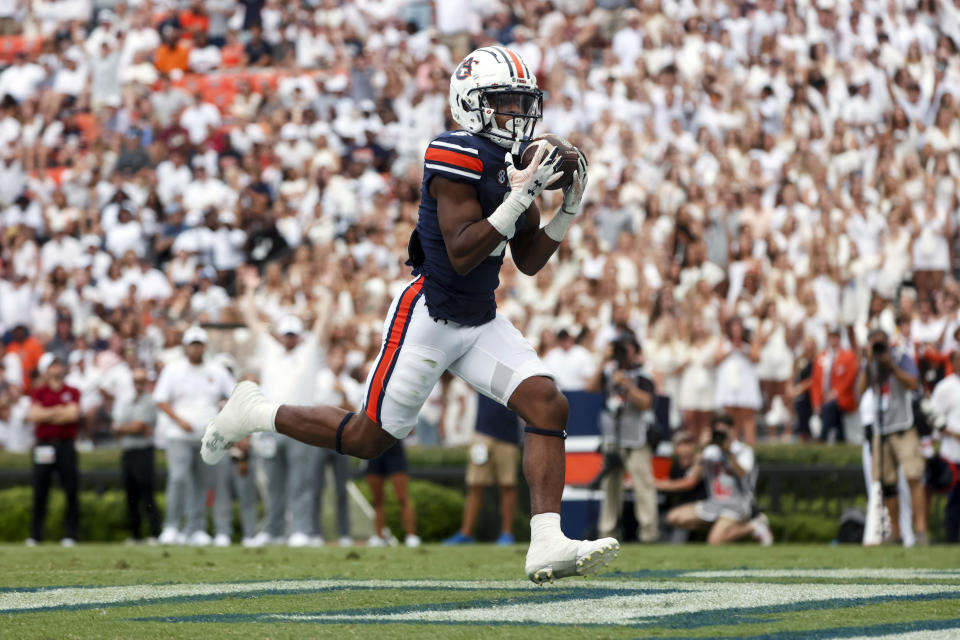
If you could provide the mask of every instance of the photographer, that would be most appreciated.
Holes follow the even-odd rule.
[[[767,547],[774,541],[766,517],[762,513],[751,519],[754,507],[753,486],[756,477],[753,448],[734,438],[734,420],[730,415],[721,414],[713,418],[709,437],[698,459],[684,478],[659,480],[655,484],[657,490],[665,492],[680,492],[693,490],[703,479],[708,491],[707,499],[678,506],[668,513],[667,520],[670,527],[694,530],[709,527],[707,542],[712,545],[727,544],[750,535]]]
[[[606,410],[602,413],[603,449],[607,456],[601,478],[601,488],[604,494],[599,527],[601,536],[612,535],[618,527],[623,505],[623,471],[629,472],[633,480],[635,515],[638,524],[639,538],[642,542],[653,542],[659,538],[656,495],[652,473],[652,451],[657,443],[651,441],[653,417],[654,384],[650,375],[642,367],[640,346],[633,334],[622,334],[610,344],[602,365],[588,383],[587,391],[603,393],[606,399]]]
[[[869,388],[873,391],[871,395],[874,406],[863,408],[875,415],[874,426],[879,422],[881,481],[885,505],[889,511],[894,541],[900,539],[897,490],[898,468],[902,468],[910,490],[917,544],[928,544],[926,513],[922,507],[925,503],[924,489],[922,483],[925,465],[914,421],[912,406],[912,394],[919,388],[917,367],[912,358],[900,348],[891,347],[886,333],[880,329],[874,329],[868,334],[867,362],[858,379],[858,390],[861,396]]]

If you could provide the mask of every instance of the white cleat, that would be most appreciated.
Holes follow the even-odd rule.
[[[608,564],[619,554],[620,543],[615,538],[605,538],[598,540],[586,540],[580,541],[563,538],[551,544],[541,543],[536,548],[531,544],[527,554],[525,568],[528,577],[537,585],[563,578],[575,576],[586,576],[597,572]]]
[[[266,424],[261,423],[264,416],[268,411],[267,403],[258,385],[249,381],[242,381],[236,385],[225,405],[220,411],[207,425],[201,444],[201,456],[204,462],[210,465],[216,465],[235,444],[251,433],[258,431],[269,431],[270,427]]]
[[[232,541],[229,535],[223,534],[218,534],[214,537],[213,546],[221,548],[225,548],[230,546]]]

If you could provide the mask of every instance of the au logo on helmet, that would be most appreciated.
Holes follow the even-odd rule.
[[[457,79],[465,79],[471,76],[472,72],[472,68],[475,62],[473,57],[468,57],[462,61],[462,62],[457,69],[455,75]]]

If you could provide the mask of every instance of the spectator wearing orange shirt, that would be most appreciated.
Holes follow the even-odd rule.
[[[30,335],[26,326],[18,325],[12,330],[11,341],[6,349],[6,353],[15,353],[20,358],[23,375],[23,388],[29,391],[31,378],[44,351],[43,347],[40,342]]]
[[[843,349],[841,345],[841,329],[834,325],[828,331],[828,348],[817,357],[814,363],[810,388],[810,393],[814,410],[820,417],[822,424],[820,439],[826,441],[830,432],[835,430],[837,440],[858,444],[862,441],[862,431],[859,427],[858,400],[855,386],[859,368],[859,361],[854,348]],[[852,330],[850,333],[851,343],[855,345]]]
[[[154,65],[160,73],[169,74],[174,70],[187,71],[190,47],[180,41],[180,30],[168,25],[164,30],[162,43],[156,50],[154,54]]]
[[[190,8],[182,11],[178,14],[178,21],[181,27],[185,31],[184,37],[191,38],[198,32],[208,33],[210,23],[210,19],[203,5],[203,0],[196,0],[191,3]]]

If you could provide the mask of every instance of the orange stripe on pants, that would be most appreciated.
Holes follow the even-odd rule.
[[[365,413],[373,421],[379,424],[378,416],[381,396],[387,381],[387,375],[398,355],[404,330],[409,321],[414,300],[418,297],[423,285],[422,275],[404,291],[399,302],[394,318],[391,323],[383,353],[378,364],[371,382],[370,388],[366,401]]]

